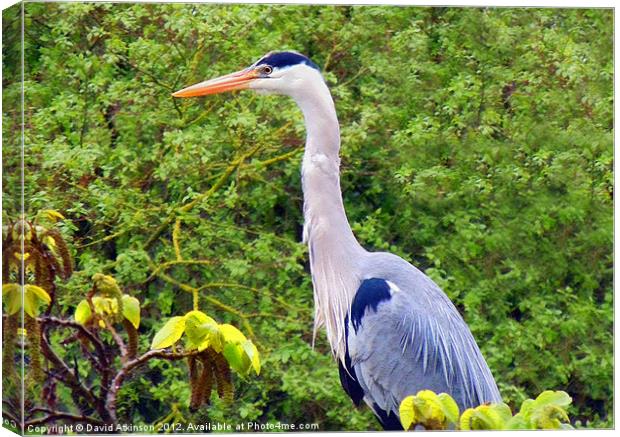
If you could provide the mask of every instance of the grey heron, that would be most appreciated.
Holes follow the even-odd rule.
[[[399,403],[406,397],[424,389],[448,393],[454,398],[461,410],[485,403],[501,402],[501,397],[491,372],[465,322],[451,301],[431,279],[407,261],[393,254],[367,251],[357,241],[348,222],[341,193],[339,169],[340,129],[333,99],[318,66],[305,56],[295,52],[270,52],[249,67],[237,72],[190,86],[174,93],[174,97],[192,97],[250,88],[262,94],[280,94],[292,97],[303,113],[306,129],[306,142],[302,165],[302,176],[304,225],[303,240],[308,245],[315,304],[315,336],[318,328],[324,327],[334,356],[338,362],[341,385],[358,407],[363,401],[371,407],[384,429],[402,429],[399,420]]]

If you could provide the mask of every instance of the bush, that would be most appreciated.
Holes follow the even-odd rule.
[[[59,310],[72,315],[94,273],[113,275],[124,290],[142,302],[142,337],[151,339],[162,321],[192,309],[192,291],[197,289],[206,312],[223,323],[237,324],[260,349],[264,365],[259,379],[238,387],[235,409],[216,402],[210,412],[212,420],[305,423],[317,422],[323,430],[377,429],[369,410],[355,411],[341,388],[323,333],[312,349],[313,302],[305,248],[299,243],[302,225],[299,162],[303,146],[303,121],[293,102],[282,97],[258,98],[250,92],[183,101],[173,100],[171,91],[248,65],[269,50],[294,49],[309,55],[321,67],[334,95],[342,129],[342,185],[346,208],[355,233],[367,248],[393,251],[413,262],[439,283],[462,312],[494,374],[506,403],[513,408],[543,389],[563,389],[572,397],[571,418],[589,426],[612,426],[612,348],[613,104],[612,11],[603,9],[431,8],[406,7],[71,3],[25,3],[25,192],[27,217],[47,208],[66,213],[58,226],[76,259],[75,274],[57,290]],[[13,9],[3,13],[4,41],[3,199],[4,219],[19,216],[19,151],[19,21]],[[178,376],[187,371],[180,363],[158,363],[125,386],[119,411],[140,425],[186,414],[189,386]]]

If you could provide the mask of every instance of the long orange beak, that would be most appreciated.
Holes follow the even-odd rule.
[[[199,83],[180,90],[171,95],[175,97],[194,97],[220,93],[234,90],[247,89],[251,81],[259,76],[258,71],[246,69],[244,70]]]

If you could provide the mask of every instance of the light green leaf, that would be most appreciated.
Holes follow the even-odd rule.
[[[8,315],[16,314],[20,309],[22,304],[21,291],[21,287],[17,284],[3,284],[2,291],[3,299],[6,305]]]
[[[2,289],[2,296],[4,297],[5,295],[17,292],[18,294],[22,288],[18,285],[20,284],[13,283],[9,283],[7,284],[3,284]]]
[[[92,298],[92,302],[96,313],[100,315],[112,315],[118,313],[118,301],[114,298],[110,298],[104,297],[96,296]]]
[[[534,404],[535,401],[532,399],[527,399],[525,400],[524,400],[521,406],[519,413],[525,420],[529,420]]]
[[[407,396],[401,403],[399,407],[399,411],[400,421],[402,425],[404,430],[409,430],[414,423],[416,419],[414,405],[414,396]]]
[[[123,316],[138,330],[140,323],[140,303],[138,299],[134,297],[125,294],[122,296],[123,310]]]
[[[500,404],[491,404],[490,407],[499,417],[501,422],[505,425],[512,417],[512,412],[510,408],[507,404],[503,403],[498,403]]]
[[[251,362],[251,364],[256,374],[259,375],[261,366],[260,361],[259,355],[258,351],[256,347],[250,340],[246,340],[242,345],[242,347],[248,358]]]
[[[421,390],[416,395],[414,399],[414,407],[416,410],[417,415],[419,415],[418,422],[427,422],[431,421],[436,423],[440,423],[444,422],[445,418],[440,401],[437,394],[430,390]]]
[[[76,308],[74,317],[77,323],[84,325],[90,320],[92,316],[92,312],[90,306],[86,300],[81,300]]]
[[[543,392],[537,397],[532,406],[534,409],[542,407],[548,405],[556,405],[561,407],[565,407],[571,404],[572,399],[566,392],[562,391],[552,391],[548,390]]]
[[[481,405],[475,409],[475,413],[472,420],[473,429],[486,430],[500,430],[504,428],[503,423],[500,416],[491,406],[487,405]]]
[[[187,344],[189,349],[197,349],[201,351],[204,350],[217,341],[217,337],[220,335],[216,321],[200,311],[190,311],[185,316],[185,331],[188,343]]]
[[[37,214],[37,218],[40,216],[45,218],[49,220],[54,223],[58,221],[59,220],[64,220],[65,218],[61,213],[55,210],[47,209],[43,210],[40,210]]]
[[[518,429],[534,429],[534,428],[529,421],[525,419],[523,415],[517,414],[509,420],[506,424],[505,429],[515,430]]]
[[[38,286],[29,284],[24,286],[24,310],[29,316],[34,318],[38,316],[39,312],[39,307],[43,304],[48,304],[51,302],[51,298],[45,290]]]
[[[244,334],[235,327],[229,324],[219,324],[219,329],[223,336],[224,342],[226,343],[241,344],[247,340]]]
[[[459,414],[459,410],[458,406],[452,397],[446,393],[441,393],[438,395],[438,399],[443,410],[445,416],[448,422],[454,424],[458,423]]]
[[[472,419],[476,411],[472,408],[467,408],[462,414],[460,418],[459,424],[459,428],[462,430],[472,430]]]
[[[222,353],[227,360],[231,368],[241,375],[246,375],[251,367],[251,362],[241,346],[237,344],[229,343],[224,346]]]
[[[51,298],[47,292],[42,288],[38,286],[28,284],[30,285],[25,285],[25,293],[30,293],[34,295],[41,303],[50,304],[51,302]]]
[[[176,343],[181,337],[185,329],[185,317],[177,316],[170,319],[157,333],[153,339],[151,346],[151,349],[164,349]]]

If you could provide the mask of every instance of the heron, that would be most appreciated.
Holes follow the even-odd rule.
[[[315,306],[314,336],[324,326],[332,353],[338,364],[341,385],[357,407],[366,402],[385,430],[402,430],[399,418],[399,405],[404,398],[424,389],[451,394],[461,410],[487,403],[501,402],[501,396],[491,372],[469,328],[452,302],[436,283],[409,262],[391,253],[366,251],[355,237],[346,216],[340,184],[340,128],[333,99],[319,67],[306,56],[292,51],[268,52],[250,66],[239,71],[192,85],[173,93],[173,97],[196,97],[236,90],[252,89],[260,94],[278,94],[292,97],[303,114],[306,131],[306,139],[301,168],[304,218],[303,241],[308,247]]]

